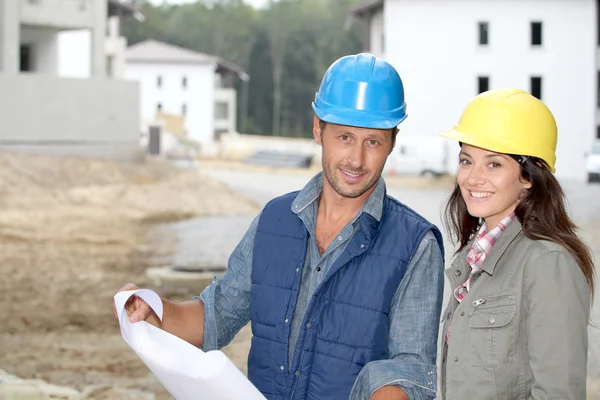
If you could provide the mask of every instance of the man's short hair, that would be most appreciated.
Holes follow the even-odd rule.
[[[327,125],[327,122],[322,120],[319,120],[319,127],[321,135],[322,135],[324,130]],[[396,139],[396,137],[399,131],[398,127],[397,127],[390,129],[392,133],[392,138],[394,142]]]

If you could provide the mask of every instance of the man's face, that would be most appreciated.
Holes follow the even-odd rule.
[[[319,125],[319,119],[315,117],[313,131],[314,137],[317,143],[322,146],[322,162],[324,174],[327,183],[341,196],[348,198],[355,198],[359,197],[374,187],[377,183],[383,170],[386,160],[393,148],[395,140],[390,129],[386,130],[353,127],[333,124],[328,123],[322,132]]]

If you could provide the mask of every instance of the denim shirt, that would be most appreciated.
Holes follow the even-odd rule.
[[[370,362],[361,371],[351,393],[350,400],[366,400],[381,386],[396,385],[402,388],[410,399],[434,399],[436,394],[436,364],[438,329],[443,291],[444,274],[443,258],[434,235],[428,231],[419,245],[396,292],[390,312],[389,359]],[[203,300],[205,310],[203,351],[215,350],[226,346],[250,319],[250,298],[253,243],[260,215],[254,219],[246,233],[230,257],[227,272],[220,280],[214,280],[196,299]],[[302,189],[292,205],[292,209],[304,223],[310,235],[300,291],[291,327],[289,346],[290,360],[299,336],[301,322],[312,294],[359,227],[359,217],[364,211],[380,221],[385,194],[385,184],[382,178],[359,212],[339,233],[322,255],[318,251],[315,232],[318,204],[323,182],[322,173],[319,173]],[[415,384],[423,378],[414,374],[422,374],[424,364],[428,374],[427,387]]]
[[[292,321],[289,343],[289,364],[292,365],[293,353],[301,331],[303,318],[309,303],[316,289],[327,275],[332,265],[344,250],[352,237],[360,227],[359,218],[362,212],[368,213],[378,221],[382,218],[383,199],[385,195],[385,184],[381,178],[360,211],[356,215],[337,235],[321,256],[316,236],[316,225],[319,199],[322,191],[323,182],[322,172],[311,180],[305,189],[299,193],[292,205],[292,210],[303,222],[310,236],[297,303]]]

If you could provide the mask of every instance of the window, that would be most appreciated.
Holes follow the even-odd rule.
[[[162,78],[163,77],[159,76],[157,78],[157,87],[160,88],[162,87]]]
[[[478,94],[489,90],[489,77],[485,76],[479,76],[478,79]]]
[[[181,114],[185,116],[187,113],[187,105],[184,103],[183,105],[182,103]]]
[[[538,76],[534,76],[536,77],[531,77],[530,82],[531,90],[531,94],[535,97],[541,100],[542,96],[542,78]]]
[[[486,46],[489,44],[489,23],[487,22],[479,22],[478,25],[478,29],[479,45]]]
[[[32,45],[20,45],[20,72],[32,72],[33,70],[32,49]]]
[[[114,76],[114,61],[115,63],[114,57],[110,56],[107,56],[106,59],[106,76],[110,78],[113,78]]]
[[[182,79],[182,86],[183,88],[187,88],[187,77],[184,76]]]
[[[534,46],[541,46],[542,44],[542,22],[531,22],[531,45]]]
[[[215,104],[215,119],[220,120],[225,120],[229,118],[228,107],[228,103],[222,102],[218,102],[216,103]]]

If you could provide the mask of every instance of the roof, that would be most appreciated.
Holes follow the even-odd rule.
[[[187,64],[215,64],[217,68],[217,72],[233,72],[239,74],[244,74],[243,68],[238,65],[215,56],[191,50],[178,46],[153,40],[147,40],[128,47],[126,55],[127,62],[136,63],[164,63]]]
[[[353,16],[361,17],[379,10],[379,9],[383,8],[384,4],[384,0],[364,0],[353,6],[350,10],[350,14],[355,15]]]

